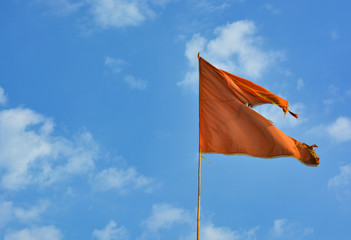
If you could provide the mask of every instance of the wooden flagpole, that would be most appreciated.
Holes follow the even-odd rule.
[[[201,156],[200,139],[200,98],[200,61],[199,63],[199,158],[198,175],[198,202],[197,219],[197,240],[201,239],[200,238],[200,202],[201,184]],[[198,62],[200,57],[200,52],[198,52]]]
[[[201,239],[200,238],[200,201],[201,185],[201,149],[199,149],[199,159],[198,176],[198,203],[197,220],[197,240]]]

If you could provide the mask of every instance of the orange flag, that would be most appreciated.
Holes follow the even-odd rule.
[[[289,156],[298,159],[303,163],[310,166],[317,166],[319,163],[319,158],[315,153],[313,149],[316,145],[309,146],[290,137],[285,134],[277,128],[268,120],[250,108],[257,105],[269,103],[274,104],[282,108],[285,114],[288,112],[292,115],[297,118],[298,116],[288,110],[288,101],[283,99],[260,86],[250,81],[222,70],[215,67],[199,56],[199,134],[200,152],[205,153],[238,154],[245,154],[257,157],[268,158]]]

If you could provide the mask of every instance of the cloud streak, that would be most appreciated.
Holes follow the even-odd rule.
[[[335,192],[336,196],[339,201],[347,203],[347,208],[349,208],[349,201],[351,198],[351,169],[351,164],[345,164],[347,165],[340,166],[339,169],[339,173],[333,177],[329,179],[328,184],[328,188],[329,190],[333,190]]]
[[[273,226],[270,231],[271,237],[273,239],[307,239],[310,235],[314,233],[314,229],[309,227],[302,227],[298,224],[282,218],[283,219],[276,219],[273,224]]]
[[[111,168],[105,169],[98,173],[94,179],[94,189],[101,191],[117,190],[119,193],[124,194],[128,193],[132,189],[138,189],[143,188],[149,192],[152,190],[152,184],[154,180],[152,178],[148,178],[142,175],[135,170],[136,169],[131,167],[126,169],[121,169]]]
[[[7,97],[3,88],[0,86],[0,105],[5,105],[7,102]]]
[[[64,16],[76,13],[80,11],[98,27],[103,29],[114,28],[120,28],[137,26],[148,20],[155,18],[157,15],[157,11],[160,7],[164,7],[171,1],[167,0],[147,0],[143,1],[137,0],[50,0],[46,1],[42,0],[38,0],[35,2],[48,6],[50,9],[49,13]]]
[[[92,234],[95,239],[100,240],[125,240],[129,239],[127,230],[124,226],[118,227],[117,228],[117,224],[112,220],[106,225],[106,227],[102,229],[95,229]]]
[[[126,75],[128,76],[125,76],[124,81],[128,84],[131,89],[144,90],[147,88],[147,83],[146,81],[141,79],[137,79],[130,75]]]
[[[49,226],[45,226],[37,227],[27,228],[17,231],[13,231],[8,233],[4,236],[4,240],[33,240],[31,239],[40,240],[60,240],[62,239],[62,235],[61,231],[54,226],[50,225]]]
[[[110,69],[115,76],[119,76],[117,75],[122,72],[123,68],[126,64],[127,63],[123,60],[118,58],[106,57],[105,60],[104,64]],[[133,90],[144,90],[147,88],[148,82],[142,79],[137,79],[133,76],[128,74],[124,76],[123,81]]]

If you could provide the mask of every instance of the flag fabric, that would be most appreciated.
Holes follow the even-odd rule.
[[[286,135],[276,127],[268,120],[251,108],[257,105],[264,104],[274,104],[282,108],[285,115],[288,112],[295,117],[298,118],[297,114],[290,112],[288,108],[288,101],[283,99],[260,86],[250,81],[217,68],[210,64],[199,55],[199,149],[203,153],[240,154],[263,158],[284,157],[293,157],[310,166],[317,166],[319,163],[319,158],[315,153],[313,149],[316,145],[310,146]]]

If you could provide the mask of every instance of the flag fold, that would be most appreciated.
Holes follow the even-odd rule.
[[[298,159],[303,163],[310,166],[317,166],[319,163],[319,158],[315,153],[313,149],[316,145],[309,146],[290,137],[285,134],[277,128],[268,120],[250,108],[262,104],[274,104],[282,108],[285,115],[288,112],[292,115],[297,118],[297,114],[290,112],[288,108],[288,101],[283,99],[264,88],[250,81],[222,70],[215,67],[198,55],[199,63],[199,122],[200,152],[205,153],[242,154],[257,157],[268,158],[289,156]]]

